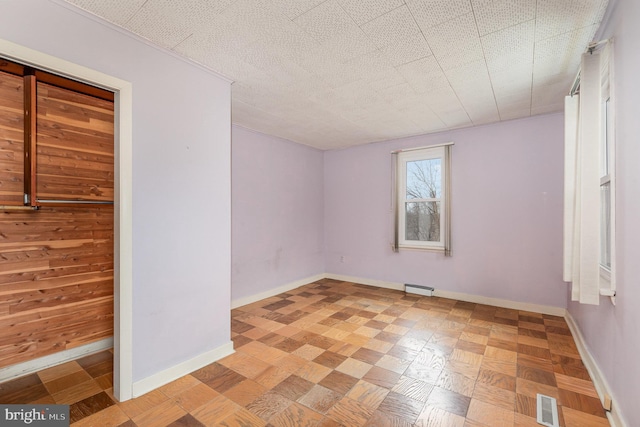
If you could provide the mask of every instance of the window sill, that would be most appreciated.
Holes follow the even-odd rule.
[[[611,270],[607,268],[600,266],[600,287],[599,292],[601,296],[606,296],[610,297],[612,304],[616,306],[616,293],[614,283],[613,283]]]
[[[398,246],[399,250],[421,251],[434,252],[444,252],[444,248],[442,247],[438,247],[418,246],[404,245],[400,245]]]

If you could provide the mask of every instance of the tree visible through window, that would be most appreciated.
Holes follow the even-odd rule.
[[[406,217],[405,240],[425,241],[436,242],[440,241],[440,210],[442,183],[442,159],[437,159],[420,160],[407,162],[406,169],[406,199],[412,202],[406,202],[405,213]]]
[[[445,245],[446,209],[446,174],[445,147],[440,147],[421,149],[402,152],[398,153],[398,194],[398,243],[400,247],[410,247],[444,249]]]

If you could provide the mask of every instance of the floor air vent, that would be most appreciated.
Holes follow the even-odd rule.
[[[405,284],[405,292],[408,293],[416,294],[426,296],[433,296],[434,291],[433,287],[419,285],[411,284]]]
[[[549,427],[559,427],[557,405],[556,399],[551,397],[540,394],[537,394],[537,422],[542,425]]]

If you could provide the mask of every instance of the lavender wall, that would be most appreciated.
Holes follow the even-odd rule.
[[[326,270],[330,273],[393,282],[429,285],[439,289],[522,302],[561,307],[566,307],[566,285],[562,281],[562,240],[563,116],[556,114],[449,132],[385,142],[325,153],[325,224]],[[452,156],[452,236],[454,256],[447,259],[440,253],[403,249],[399,254],[391,252],[392,232],[391,189],[391,150],[455,141]]]
[[[640,146],[638,139],[640,124],[637,117],[640,88],[640,58],[638,54],[640,47],[640,3],[636,1],[618,1],[616,9],[605,26],[602,38],[615,37],[615,72],[616,156],[617,177],[616,226],[617,297],[615,306],[605,297],[601,297],[599,306],[587,306],[574,303],[569,304],[569,311],[579,325],[590,351],[607,380],[614,394],[614,408],[626,418],[627,426],[640,426],[640,411],[637,406],[640,393],[640,368],[637,361],[640,350],[640,311],[638,307],[640,300],[640,220]]]
[[[133,380],[139,380],[230,342],[230,85],[212,74],[85,15],[71,6],[46,0],[2,0],[0,4],[0,38],[132,82],[133,94]]]
[[[323,152],[285,140],[234,126],[232,132],[232,301],[262,293],[277,287],[324,272],[323,235]]]

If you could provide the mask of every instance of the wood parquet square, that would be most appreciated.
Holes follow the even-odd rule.
[[[136,399],[120,403],[113,398],[112,382],[113,356],[109,350],[0,384],[0,403],[69,403],[73,426],[111,426],[126,427],[163,426],[346,426],[412,426],[535,426],[535,393],[543,393],[558,398],[558,410],[562,427],[605,426],[610,425],[564,318],[435,297],[423,297],[347,282],[325,279],[231,311],[231,335],[236,353]]]

